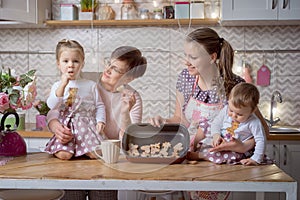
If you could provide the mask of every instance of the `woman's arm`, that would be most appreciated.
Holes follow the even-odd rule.
[[[180,123],[186,126],[188,125],[188,123],[184,116],[182,112],[182,107],[184,103],[184,98],[182,94],[182,93],[177,90],[176,93],[176,98],[175,111],[173,117],[165,119],[160,116],[159,115],[154,117],[149,120],[152,125],[158,127],[162,124],[167,123]]]
[[[210,149],[211,152],[228,151],[232,151],[240,153],[245,153],[250,150],[254,148],[255,144],[255,142],[254,138],[248,140],[244,142],[241,142],[241,141],[234,138],[232,138],[231,141],[227,142],[224,142],[218,146],[214,147]]]

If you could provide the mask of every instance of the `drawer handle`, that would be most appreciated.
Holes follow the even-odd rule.
[[[283,3],[283,9],[286,9],[289,3],[289,0],[284,0]]]
[[[283,164],[286,165],[287,165],[287,145],[284,145],[284,159]]]
[[[276,8],[277,4],[277,0],[272,0],[272,9],[274,10]]]

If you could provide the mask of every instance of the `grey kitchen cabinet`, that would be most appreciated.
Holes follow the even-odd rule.
[[[222,0],[221,9],[222,7],[222,21],[231,20],[290,20],[300,20],[300,0],[251,0],[253,1],[246,0]]]
[[[14,21],[22,23],[27,23],[40,24],[47,20],[51,18],[51,9],[52,5],[51,0],[0,0],[0,20]]]
[[[299,161],[300,153],[300,141],[285,141],[281,140],[279,141],[268,141],[267,147],[266,149],[266,153],[270,158],[275,160],[277,166],[279,167],[285,172],[295,179],[299,183],[300,181],[300,170],[299,172],[300,164],[300,159]],[[265,199],[276,200],[281,200],[285,199],[285,194],[281,193],[269,193],[271,194],[267,194]],[[298,197],[299,197],[300,193],[299,184],[297,193]]]

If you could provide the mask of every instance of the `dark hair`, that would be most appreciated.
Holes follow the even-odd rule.
[[[215,30],[208,28],[201,28],[195,30],[188,34],[188,35],[185,41],[190,42],[194,41],[202,45],[209,54],[211,54],[216,53],[219,60],[217,63],[221,77],[222,76],[224,80],[224,86],[226,94],[226,97],[228,97],[231,90],[234,86],[235,85],[234,78],[235,76],[232,70],[233,64],[234,52],[230,44],[224,39],[219,37],[219,36]]]
[[[62,39],[64,40],[59,41],[56,47],[56,60],[58,61],[62,52],[65,48],[70,48],[76,50],[81,55],[83,60],[85,59],[84,49],[83,48],[80,44],[80,43],[74,40]]]
[[[111,59],[116,59],[120,61],[124,61],[127,63],[128,67],[126,75],[133,76],[131,77],[137,78],[143,76],[146,70],[147,66],[147,61],[146,59],[142,54],[140,50],[134,47],[130,46],[121,46],[114,50],[111,55]]]
[[[247,106],[249,106],[254,110],[257,106],[259,102],[260,95],[258,90],[257,87],[252,84],[248,83],[242,82],[233,87],[233,88],[230,94],[229,98],[235,107],[239,108]]]

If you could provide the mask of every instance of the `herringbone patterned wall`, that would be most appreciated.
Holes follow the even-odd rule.
[[[19,74],[33,68],[38,70],[38,98],[45,100],[53,83],[59,79],[54,52],[56,44],[59,40],[66,38],[79,41],[84,47],[86,52],[86,60],[84,71],[103,71],[103,58],[109,56],[112,50],[121,45],[129,45],[139,47],[148,60],[149,65],[146,73],[143,78],[135,80],[132,84],[142,95],[144,111],[144,122],[149,117],[159,114],[166,117],[171,116],[174,110],[175,102],[175,86],[178,73],[185,67],[182,63],[183,53],[183,42],[186,34],[199,26],[179,26],[161,27],[143,27],[109,28],[85,27],[57,28],[25,29],[0,29],[0,65],[15,68]],[[300,125],[300,52],[280,52],[279,50],[300,50],[300,26],[262,26],[240,27],[211,27],[232,44],[233,48],[237,51],[235,61],[235,70],[240,69],[243,58],[249,65],[254,84],[256,81],[257,71],[264,63],[271,71],[271,85],[264,87],[258,86],[261,94],[260,108],[264,116],[269,117],[269,110],[271,95],[276,89],[283,95],[283,103],[278,104],[278,112],[274,115],[281,118],[280,124]],[[33,108],[27,111],[27,122],[34,122],[36,112]],[[249,50],[262,50],[258,52],[246,52]],[[12,53],[3,53],[8,50]]]

